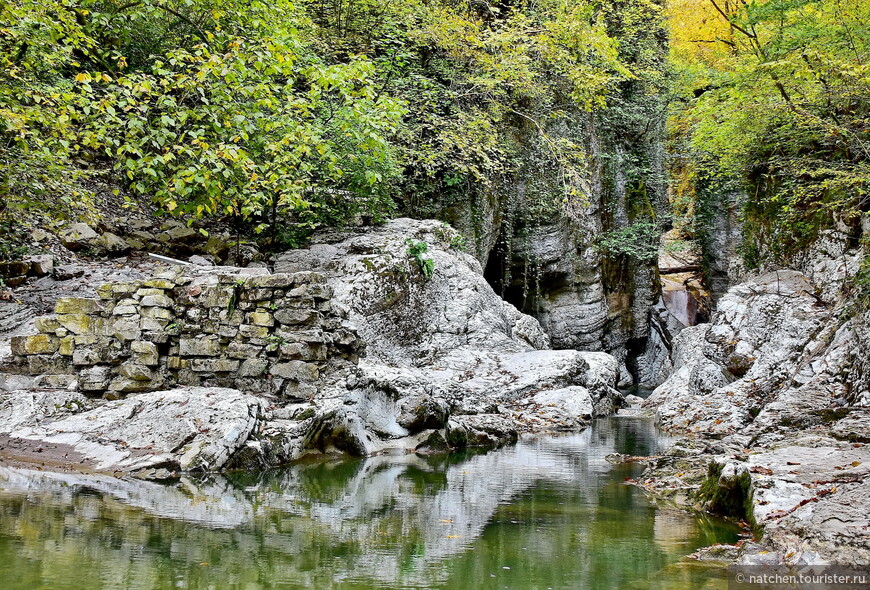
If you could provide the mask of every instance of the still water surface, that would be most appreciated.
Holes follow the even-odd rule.
[[[737,540],[737,530],[730,524],[673,510],[654,509],[639,490],[622,482],[639,474],[640,465],[611,465],[603,458],[610,453],[654,455],[665,441],[647,418],[617,417],[599,420],[585,433],[532,439],[494,452],[445,457],[392,456],[302,464],[276,472],[183,480],[173,485],[0,468],[0,589],[168,588],[602,588],[727,588],[722,570],[680,559],[700,546]]]

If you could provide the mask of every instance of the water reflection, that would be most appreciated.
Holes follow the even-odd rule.
[[[735,529],[715,521],[703,521],[679,511],[655,511],[638,490],[622,483],[639,472],[638,465],[609,465],[604,458],[608,453],[654,454],[662,443],[648,420],[612,417],[582,433],[533,439],[495,452],[446,457],[386,456],[357,461],[319,461],[276,472],[183,480],[174,486],[104,478],[0,468],[0,580],[5,588],[307,587],[311,588],[430,587],[605,588],[631,587],[645,580],[684,582],[688,574],[695,580],[714,580],[717,576],[672,565],[698,546],[735,539]]]

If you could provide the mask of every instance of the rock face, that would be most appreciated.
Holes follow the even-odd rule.
[[[467,416],[501,416],[485,420],[488,437],[502,442],[514,438],[510,431],[578,427],[596,413],[610,411],[622,401],[615,388],[619,366],[610,354],[546,350],[550,341],[537,321],[500,299],[486,281],[476,258],[455,249],[457,233],[440,222],[399,219],[354,235],[324,234],[315,237],[310,249],[287,252],[275,260],[275,270],[286,273],[312,271],[326,274],[337,305],[347,309],[349,318],[367,343],[367,357],[360,365],[359,379],[346,384],[353,402],[341,410],[361,419],[368,430],[382,434],[382,441],[418,435],[424,431],[450,445],[452,441],[478,440],[482,419]],[[422,274],[419,262],[409,253],[411,244],[426,243],[424,258],[432,260],[435,270],[430,280]],[[545,405],[551,419],[530,418],[534,410]],[[362,441],[357,445],[373,449],[384,442]],[[337,398],[346,400],[348,394],[338,393]],[[552,397],[537,397],[548,391]]]
[[[685,499],[700,507],[748,519],[765,529],[760,544],[746,544],[738,558],[749,564],[768,559],[778,563],[835,563],[853,565],[870,563],[870,509],[867,492],[870,484],[870,417],[867,410],[870,387],[864,351],[870,337],[870,312],[857,313],[848,300],[840,300],[830,285],[842,280],[855,253],[842,252],[838,262],[818,260],[808,265],[819,270],[816,283],[799,271],[783,270],[758,276],[730,289],[719,301],[711,323],[685,328],[673,339],[673,373],[644,404],[655,411],[663,428],[690,436],[650,467],[641,483],[658,494]]]
[[[382,226],[359,231],[350,237],[345,233],[324,233],[314,237],[310,248],[290,251],[277,257],[274,268],[278,274],[310,271],[325,274],[334,295],[334,303],[347,309],[350,319],[358,328],[361,337],[368,343],[367,357],[374,360],[415,365],[428,364],[461,346],[504,353],[549,348],[549,339],[537,322],[500,298],[487,283],[477,260],[451,244],[459,234],[441,222],[395,219]],[[409,252],[409,242],[426,244],[427,250],[420,257],[434,262],[434,275],[428,281],[421,271],[420,265]]]
[[[0,404],[1,433],[6,454],[21,459],[59,465],[75,464],[80,467],[106,472],[138,472],[144,476],[157,477],[180,471],[213,471],[221,468],[249,437],[262,418],[265,404],[261,399],[232,390],[215,388],[183,388],[137,395],[130,399],[104,403],[86,411],[60,412],[61,416],[45,415],[43,411],[22,413],[22,399],[45,409],[52,400],[38,394],[22,392],[5,393]],[[88,401],[73,394],[63,403],[68,410],[86,409]]]
[[[723,461],[723,473],[730,470],[735,478],[742,475],[749,485],[748,491],[755,523],[765,527],[765,542],[777,550],[780,558],[791,555],[788,559],[796,563],[830,562],[865,566],[870,564],[870,494],[870,448],[863,446],[856,448],[851,444],[821,435],[802,435],[791,439],[769,450],[749,454],[745,462]],[[751,562],[752,556],[748,556],[744,561]]]
[[[742,237],[742,228],[740,218],[740,201],[742,197],[740,193],[732,190],[725,190],[715,198],[708,201],[707,206],[711,209],[709,226],[707,230],[707,240],[704,246],[705,253],[707,285],[710,289],[714,301],[718,301],[727,291],[732,286],[747,278],[747,272],[737,251]]]
[[[462,192],[459,199],[451,190],[426,200],[422,208],[411,212],[445,220],[461,231],[495,291],[522,312],[537,318],[555,347],[608,352],[620,360],[623,385],[631,385],[632,377],[624,365],[642,351],[650,332],[648,308],[659,297],[654,264],[609,255],[598,248],[601,235],[622,229],[639,221],[649,221],[669,211],[664,177],[664,128],[662,119],[654,114],[627,117],[621,112],[600,116],[579,112],[544,124],[545,129],[521,122],[515,133],[522,146],[516,155],[522,169],[499,186]],[[542,131],[557,142],[583,147],[588,167],[576,176],[568,175],[562,166],[554,166],[548,146],[540,140]],[[620,107],[651,109],[650,93],[636,89],[626,94]],[[634,104],[638,96],[644,96],[644,106]],[[654,50],[667,51],[663,44]]]
[[[505,298],[527,312],[534,314],[557,348],[573,348],[585,350],[603,350],[608,322],[608,306],[605,296],[601,271],[600,253],[592,246],[593,236],[601,229],[596,209],[590,205],[574,218],[564,217],[552,224],[524,228],[511,238],[510,248],[504,245],[490,253],[486,277]]]
[[[813,286],[804,275],[795,271],[781,271],[767,274],[733,288],[720,300],[717,314],[711,323],[685,329],[674,340],[674,374],[652,394],[646,405],[656,407],[663,425],[670,430],[701,432],[720,435],[731,434],[746,426],[763,408],[773,401],[773,393],[783,389],[782,395],[792,396],[789,385],[811,380],[822,368],[814,357],[820,352],[827,328],[829,338],[834,335],[838,322],[832,316],[830,307],[820,302]],[[845,395],[844,383],[823,384],[827,402]]]

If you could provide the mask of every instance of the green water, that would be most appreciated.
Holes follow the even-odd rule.
[[[522,441],[512,447],[488,453],[429,458],[408,455],[303,464],[276,472],[183,480],[177,485],[168,485],[0,468],[0,589],[121,588],[727,588],[722,570],[680,560],[701,545],[736,541],[738,531],[726,523],[673,510],[654,509],[639,490],[622,482],[640,473],[638,465],[608,465],[603,456],[615,452],[644,455],[654,454],[663,442],[648,419],[603,418],[584,433]]]

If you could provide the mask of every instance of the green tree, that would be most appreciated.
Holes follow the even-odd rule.
[[[736,181],[748,196],[744,205],[748,249],[783,261],[812,241],[820,229],[833,226],[837,221],[855,224],[861,213],[868,210],[870,181],[870,138],[867,133],[870,89],[870,37],[867,26],[870,4],[865,0],[770,0],[731,4],[717,0],[683,0],[672,7],[675,44],[674,57],[681,76],[683,101],[677,104],[671,120],[677,150],[685,155],[679,168],[678,189],[691,192],[696,180],[726,186]],[[692,19],[679,17],[689,10],[701,12]]]
[[[7,191],[22,194],[34,187],[33,171],[42,171],[59,185],[74,179],[84,161],[88,168],[111,168],[134,195],[152,198],[163,211],[199,216],[227,214],[274,226],[281,211],[313,211],[316,217],[338,207],[347,216],[360,209],[382,215],[389,211],[386,187],[397,172],[389,139],[404,112],[401,102],[377,92],[372,62],[354,57],[342,63],[326,63],[312,50],[306,34],[307,20],[288,2],[189,1],[145,0],[138,2],[37,2],[18,0],[3,4],[4,21],[13,25],[3,31],[3,60],[7,67],[1,98],[4,115],[5,161],[20,163],[3,179]]]

